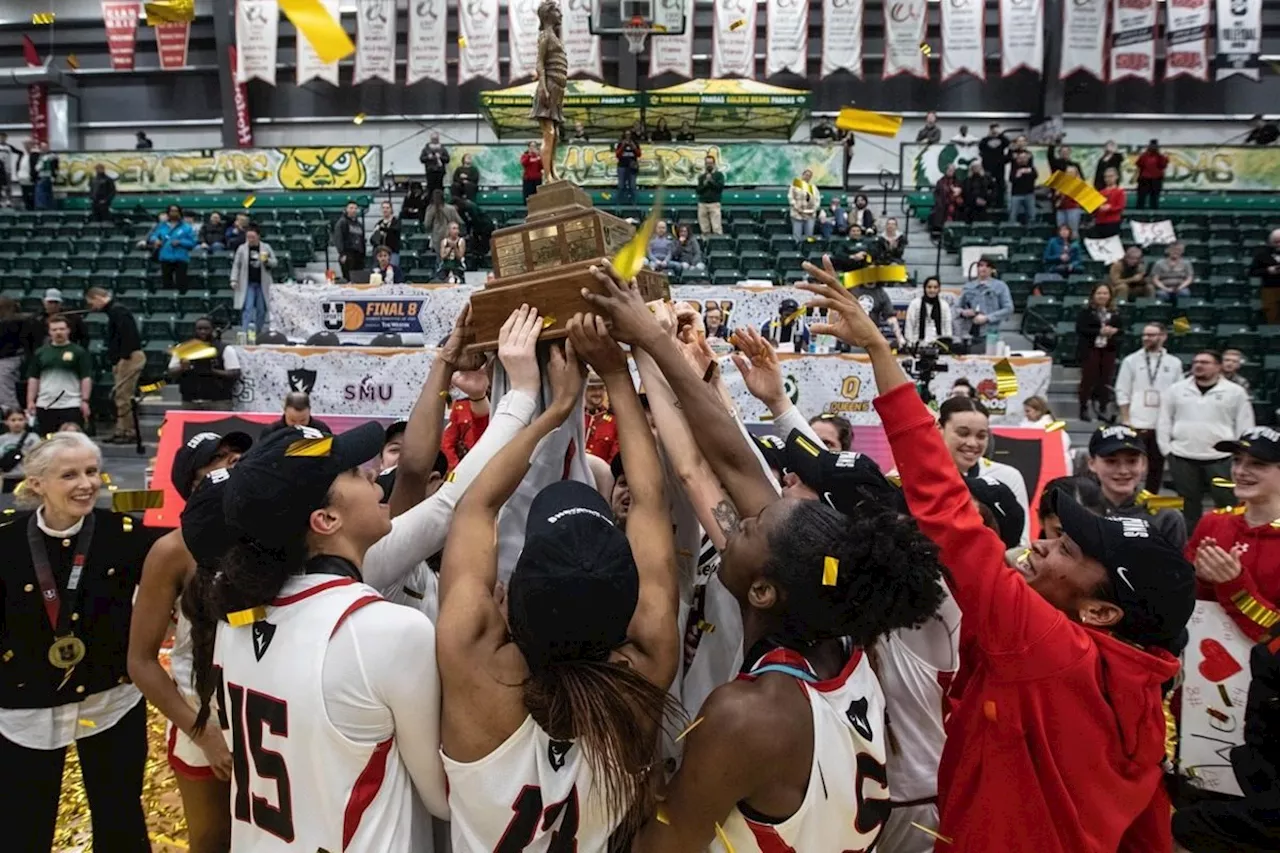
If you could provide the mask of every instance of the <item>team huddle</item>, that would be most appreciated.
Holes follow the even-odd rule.
[[[828,260],[803,285],[828,320],[813,329],[868,352],[880,395],[875,401],[899,469],[890,477],[860,453],[831,451],[786,397],[771,347],[752,329],[737,331],[735,361],[749,388],[770,406],[778,438],[752,438],[732,409],[696,316],[665,303],[649,305],[608,266],[562,343],[538,345],[543,318],[524,305],[501,328],[488,428],[452,472],[436,460],[453,374],[486,367],[470,353],[466,310],[432,366],[410,419],[391,434],[373,422],[334,436],[301,426],[273,431],[252,445],[244,435],[196,435],[174,459],[174,485],[188,500],[179,529],[157,542],[147,560],[132,624],[130,674],[170,722],[169,762],[179,775],[194,851],[346,851],[786,853],[1172,850],[1170,803],[1163,786],[1167,698],[1195,595],[1194,567],[1144,519],[1095,516],[1068,490],[1046,491],[1038,505],[1060,536],[1030,542],[1023,500],[996,476],[966,477],[953,461],[937,423],[875,325],[837,280]],[[584,450],[582,399],[588,366],[605,385],[620,451],[606,474]],[[179,613],[170,677],[154,662],[174,611]]]

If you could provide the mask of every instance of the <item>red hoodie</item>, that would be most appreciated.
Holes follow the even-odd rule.
[[[1206,539],[1215,540],[1220,547],[1228,551],[1237,543],[1245,543],[1246,549],[1241,556],[1242,572],[1235,580],[1220,584],[1200,583],[1200,599],[1217,600],[1242,630],[1255,642],[1263,639],[1280,621],[1280,610],[1274,602],[1280,601],[1280,520],[1250,528],[1245,519],[1243,505],[1234,508],[1220,509],[1201,517],[1183,553],[1192,562],[1199,544]]]
[[[923,533],[938,545],[971,641],[960,666],[970,671],[964,694],[950,719],[938,779],[941,835],[951,840],[935,847],[950,853],[1166,853],[1172,849],[1169,802],[1161,782],[1166,730],[1160,685],[1178,673],[1178,661],[1164,651],[1147,652],[1073,622],[1030,588],[1020,574],[1006,567],[1004,543],[982,521],[936,427],[935,418],[909,383],[876,399],[912,515]]]

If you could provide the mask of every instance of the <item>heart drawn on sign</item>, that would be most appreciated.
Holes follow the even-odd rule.
[[[1222,644],[1211,638],[1201,640],[1200,648],[1203,658],[1199,664],[1199,671],[1208,680],[1215,683],[1221,682],[1242,671],[1242,665],[1235,660]]]

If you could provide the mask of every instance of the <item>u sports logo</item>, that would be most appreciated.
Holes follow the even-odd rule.
[[[321,315],[323,328],[328,331],[340,331],[344,330],[345,303],[340,301],[327,301],[321,303]]]

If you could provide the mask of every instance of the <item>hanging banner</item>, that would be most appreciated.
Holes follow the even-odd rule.
[[[101,4],[112,70],[132,70],[135,64],[136,42],[140,3],[135,0],[103,0]]]
[[[274,87],[276,80],[276,69],[279,11],[277,0],[238,0],[236,23],[236,44],[239,61],[236,80],[244,84],[254,79],[261,79]]]
[[[786,70],[802,76],[807,75],[808,32],[809,14],[808,0],[773,0],[767,4],[766,74],[771,76]]]
[[[1180,751],[1180,772],[1193,778],[1198,787],[1221,794],[1241,796],[1242,792],[1232,768],[1229,750],[1244,743],[1244,725],[1248,693],[1251,680],[1250,659],[1253,645],[1218,602],[1198,601],[1187,625],[1189,641],[1183,655],[1183,683],[1179,733]]]
[[[885,8],[885,36],[883,78],[887,79],[900,74],[904,74],[927,79],[928,75],[926,56],[922,49],[925,40],[927,20],[927,0],[892,0]]]
[[[376,190],[380,185],[382,150],[379,146],[334,145],[324,146],[205,150],[191,149],[60,152],[60,168],[54,182],[57,188],[76,194],[87,193],[97,165],[101,163],[115,180],[119,193],[153,193],[299,191]]]
[[[714,4],[713,19],[711,76],[715,78],[738,77],[755,79],[756,0],[719,0]]]
[[[820,76],[825,77],[842,69],[849,71],[858,78],[862,78],[863,30],[863,0],[823,0],[822,59]]]
[[[1065,79],[1078,71],[1087,73],[1102,81],[1106,80],[1105,50],[1107,31],[1108,0],[1069,0],[1063,3],[1062,53],[1060,79]]]
[[[1209,56],[1210,0],[1167,0],[1166,5],[1166,56],[1165,80],[1180,76],[1187,76],[1206,81],[1209,79]]]
[[[1043,0],[1000,0],[999,6],[1002,76],[1009,76],[1024,68],[1038,74],[1043,74],[1044,38],[1044,11]]]
[[[590,18],[592,7],[590,0],[560,0],[562,12],[562,40],[566,55],[569,77],[584,74],[599,79],[603,77],[599,36],[592,34],[590,28]]]
[[[406,85],[412,85],[424,79],[430,79],[447,86],[446,42],[446,0],[412,0],[409,4],[409,23]]]
[[[1136,78],[1151,84],[1154,80],[1155,44],[1158,6],[1156,0],[1113,0],[1110,72],[1110,81],[1114,83],[1126,78]]]
[[[300,29],[296,29],[296,45],[295,49],[297,58],[296,77],[297,86],[301,86],[313,80],[321,80],[335,86],[339,84],[339,66],[337,61],[325,62],[320,58],[309,40]],[[335,20],[340,20],[339,4],[338,0],[318,0],[326,13]],[[443,0],[426,0],[426,2],[443,2]]]
[[[961,72],[967,72],[980,79],[985,80],[985,0],[947,0],[940,4],[941,14],[941,75],[944,82]]]
[[[396,29],[396,0],[363,0],[358,6],[357,23],[357,45],[353,84],[359,84],[368,80],[379,79],[389,83],[395,83]]]
[[[32,139],[36,143],[48,142],[48,91],[47,84],[37,83],[28,86],[28,113]],[[22,39],[24,59],[28,67],[41,67],[43,63],[31,36],[24,35]]]
[[[156,24],[153,28],[156,40],[160,67],[164,70],[178,70],[187,66],[190,21],[182,22],[163,22]]]
[[[253,137],[251,121],[248,107],[247,84],[238,80],[233,81],[234,91],[234,108],[236,124],[236,137],[238,148],[244,149],[253,147]],[[236,46],[228,46],[230,67],[234,69],[238,67],[237,63],[238,59]],[[118,188],[121,180],[117,172],[112,173],[116,175]]]
[[[1217,0],[1217,29],[1218,39],[1215,77],[1218,81],[1234,75],[1242,75],[1256,82],[1260,81],[1261,19],[1262,0]]]
[[[692,79],[693,67],[694,0],[684,0],[685,15],[684,32],[680,35],[650,37],[648,42],[650,59],[649,76],[654,77],[662,73],[671,72]],[[660,0],[660,7],[668,0]]]
[[[541,0],[509,0],[507,11],[508,16],[509,80],[514,81],[533,76],[536,70],[539,30],[537,10]]]
[[[458,46],[459,50],[459,63],[458,84],[461,85],[473,79],[484,78],[496,83],[501,82],[499,73],[498,0],[467,0],[458,4],[459,28]]]

